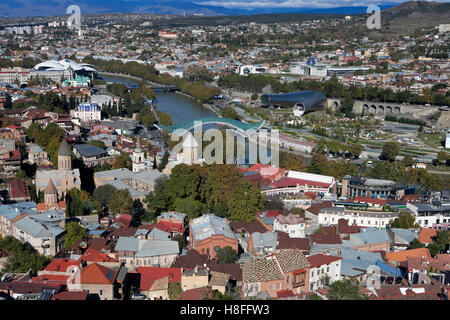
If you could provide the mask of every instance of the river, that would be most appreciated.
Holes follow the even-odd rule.
[[[216,115],[210,110],[205,108],[199,103],[196,100],[174,92],[166,92],[155,90],[155,94],[157,98],[154,102],[156,104],[156,108],[169,114],[173,120],[173,124],[183,123],[181,122],[207,117],[215,117]],[[112,76],[103,74],[99,77],[108,82],[122,83],[128,86],[135,84],[139,84],[139,81],[131,78],[120,76]]]

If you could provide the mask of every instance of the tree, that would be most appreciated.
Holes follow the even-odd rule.
[[[442,150],[443,151],[439,151],[437,155],[437,160],[438,164],[445,164],[449,157],[447,152]]]
[[[173,282],[170,282],[168,287],[168,291],[169,299],[172,300],[181,300],[182,296],[182,292],[181,283],[177,281]]]
[[[304,157],[292,153],[284,152],[280,152],[280,167],[284,168],[284,169],[296,171],[305,172],[307,167],[305,161]]]
[[[17,170],[16,177],[20,179],[26,178],[26,174],[25,171],[21,170],[19,170],[18,172]]]
[[[237,252],[229,246],[227,246],[223,248],[219,248],[216,252],[216,258],[220,264],[234,263],[236,259],[237,255]]]
[[[72,247],[78,239],[83,239],[87,237],[87,231],[76,222],[68,222],[65,227],[66,233],[64,241],[64,248],[68,249]]]
[[[391,161],[395,161],[395,159],[398,155],[400,151],[400,147],[398,143],[394,142],[386,142],[383,146],[381,156],[384,159]]]
[[[166,150],[164,154],[158,167],[158,169],[161,173],[162,172],[168,163],[169,155],[168,151]]]
[[[367,295],[359,293],[359,282],[356,280],[343,279],[345,280],[336,281],[330,285],[327,294],[326,294],[329,300],[366,300],[368,299]]]
[[[156,113],[160,124],[165,126],[169,126],[173,124],[173,121],[170,115],[162,111],[158,110]]]
[[[190,220],[194,219],[198,217],[204,212],[205,212],[206,207],[198,200],[196,200],[191,197],[187,198],[182,199],[178,198],[175,205],[176,207],[176,211],[186,213],[188,217]]]
[[[424,248],[425,246],[424,244],[420,242],[417,238],[414,238],[409,244],[408,248],[406,249],[410,250],[408,249]]]
[[[403,158],[402,162],[404,163],[405,167],[410,167],[414,165],[415,163],[415,162],[412,156],[411,155],[407,155]]]
[[[133,210],[133,200],[128,189],[125,189],[121,190],[115,190],[110,200],[107,205],[109,210],[112,214],[120,214],[124,213],[131,214]]]
[[[230,219],[236,221],[251,222],[255,220],[255,213],[264,208],[265,197],[258,188],[253,187],[251,183],[247,181],[241,181],[227,202],[228,212]]]
[[[98,187],[94,190],[93,195],[94,199],[95,199],[100,202],[102,206],[107,206],[107,205],[111,199],[114,193],[117,189],[114,186],[107,184]]]
[[[173,242],[174,241],[177,241],[179,246],[180,250],[186,247],[186,241],[183,235],[179,234],[176,234],[176,235],[172,237]]]
[[[115,157],[113,163],[112,168],[115,169],[126,168],[130,170],[132,170],[132,161],[128,153],[122,152],[121,155]]]
[[[409,212],[400,212],[398,217],[391,223],[391,227],[394,228],[408,229],[413,228],[420,228],[419,224],[416,223],[414,215]]]
[[[221,115],[225,118],[233,119],[238,120],[240,119],[238,114],[235,110],[234,108],[230,107],[226,107],[221,110]]]
[[[155,119],[151,110],[147,107],[142,107],[139,112],[138,116],[138,120],[147,128],[152,126],[154,124],[155,120]]]

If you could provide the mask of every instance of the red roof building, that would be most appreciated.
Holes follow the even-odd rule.
[[[14,179],[8,182],[8,187],[9,197],[11,200],[18,201],[29,201],[32,199],[31,198],[28,187],[24,180],[18,179]]]
[[[168,282],[181,282],[181,268],[171,268],[149,267],[138,267],[136,272],[140,274],[140,281],[139,290],[144,291],[149,291],[155,281],[163,278],[168,277]]]

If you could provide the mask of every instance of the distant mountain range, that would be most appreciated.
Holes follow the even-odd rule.
[[[39,0],[10,0],[0,2],[0,17],[20,17],[65,15],[67,7],[72,4],[80,5],[82,15],[83,14],[118,13],[129,13],[133,12],[137,13],[179,15],[185,15],[201,14],[207,16],[238,15],[282,13],[328,14],[344,14],[348,15],[359,14],[366,14],[367,6],[342,7],[330,8],[303,8],[285,7],[248,9],[230,8],[203,5],[194,3],[195,0],[180,0],[176,1],[170,0],[98,0],[94,1],[90,0],[49,0],[45,1]],[[387,4],[379,6],[383,10],[392,7],[396,4]]]

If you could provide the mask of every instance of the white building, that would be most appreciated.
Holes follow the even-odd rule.
[[[392,221],[398,217],[398,213],[393,212],[373,211],[365,211],[347,210],[342,207],[321,208],[318,214],[318,223],[325,225],[331,225],[338,224],[338,219],[345,219],[349,221],[349,225],[355,225],[361,227],[370,227],[383,228]]]
[[[274,227],[273,227],[275,231],[280,231],[288,233],[290,238],[304,238],[305,234],[306,224],[304,219],[297,215],[290,214],[287,216],[279,215],[275,218],[274,223]]]
[[[25,83],[29,81],[30,79],[30,71],[19,67],[14,67],[16,68],[0,68],[0,83],[14,84],[16,82]]]
[[[242,76],[246,76],[250,74],[263,74],[266,72],[267,68],[262,66],[244,65],[237,67],[236,73],[237,73]]]
[[[133,150],[132,159],[132,171],[137,173],[138,172],[145,170],[145,151],[141,148],[139,136],[137,139],[137,145],[135,149]]]
[[[446,149],[449,149],[450,147],[450,133],[446,133],[445,146]]]
[[[315,291],[335,282],[341,280],[341,268],[342,258],[340,257],[333,256],[321,254],[306,257],[310,265],[309,276],[310,291]]]
[[[101,108],[98,104],[92,103],[87,103],[85,104],[81,104],[77,106],[73,113],[73,117],[79,119],[83,122],[94,121],[100,121],[101,119]]]

